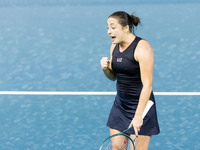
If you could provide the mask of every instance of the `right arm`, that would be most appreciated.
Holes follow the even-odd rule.
[[[117,80],[116,79],[116,75],[114,71],[113,72],[111,64],[112,60],[112,55],[115,45],[116,44],[112,44],[110,50],[110,61],[108,57],[103,57],[101,60],[101,67],[103,71],[105,76],[109,79],[113,81]]]

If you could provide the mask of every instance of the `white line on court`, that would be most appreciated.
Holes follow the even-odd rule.
[[[0,95],[116,95],[116,92],[105,92],[101,91],[97,92],[91,91],[90,92],[84,91],[0,91]],[[189,95],[191,96],[200,95],[200,92],[154,92],[155,95],[170,95],[168,96],[177,95]]]

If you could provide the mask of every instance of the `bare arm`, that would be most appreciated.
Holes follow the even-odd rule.
[[[113,44],[112,43],[110,50],[110,61],[108,57],[103,57],[101,60],[101,67],[103,71],[105,76],[109,79],[113,81],[117,80],[116,79],[116,75],[114,71],[113,72],[111,64],[112,60],[112,53],[114,49],[115,45]]]
[[[142,126],[143,122],[143,120],[142,115],[149,99],[152,89],[153,71],[153,53],[152,49],[150,45],[147,41],[143,40],[141,41],[140,41],[137,48],[136,49],[135,56],[134,56],[137,61],[139,62],[141,75],[141,79],[143,86],[140,96],[138,106],[136,110],[135,115],[133,119],[132,124],[133,125],[136,132],[136,133],[140,131],[140,127]]]

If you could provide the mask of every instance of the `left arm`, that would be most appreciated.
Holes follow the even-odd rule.
[[[130,125],[130,126],[133,125],[136,134],[137,136],[143,123],[143,120],[142,115],[145,108],[149,99],[152,89],[153,71],[153,53],[152,49],[150,45],[147,41],[143,40],[141,40],[138,44],[138,45],[136,49],[134,57],[139,63],[141,76],[141,80],[143,85],[140,96],[138,105],[136,110],[135,115]]]

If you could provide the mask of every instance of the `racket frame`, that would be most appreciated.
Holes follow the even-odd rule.
[[[104,150],[102,148],[107,140],[111,139],[113,137],[120,135],[126,136],[130,141],[133,145],[133,146],[135,150],[135,143],[136,137],[135,135],[133,140],[129,135],[128,135],[124,133],[133,127],[129,127],[129,128],[121,132],[110,136],[105,139],[99,149],[100,150]]]

